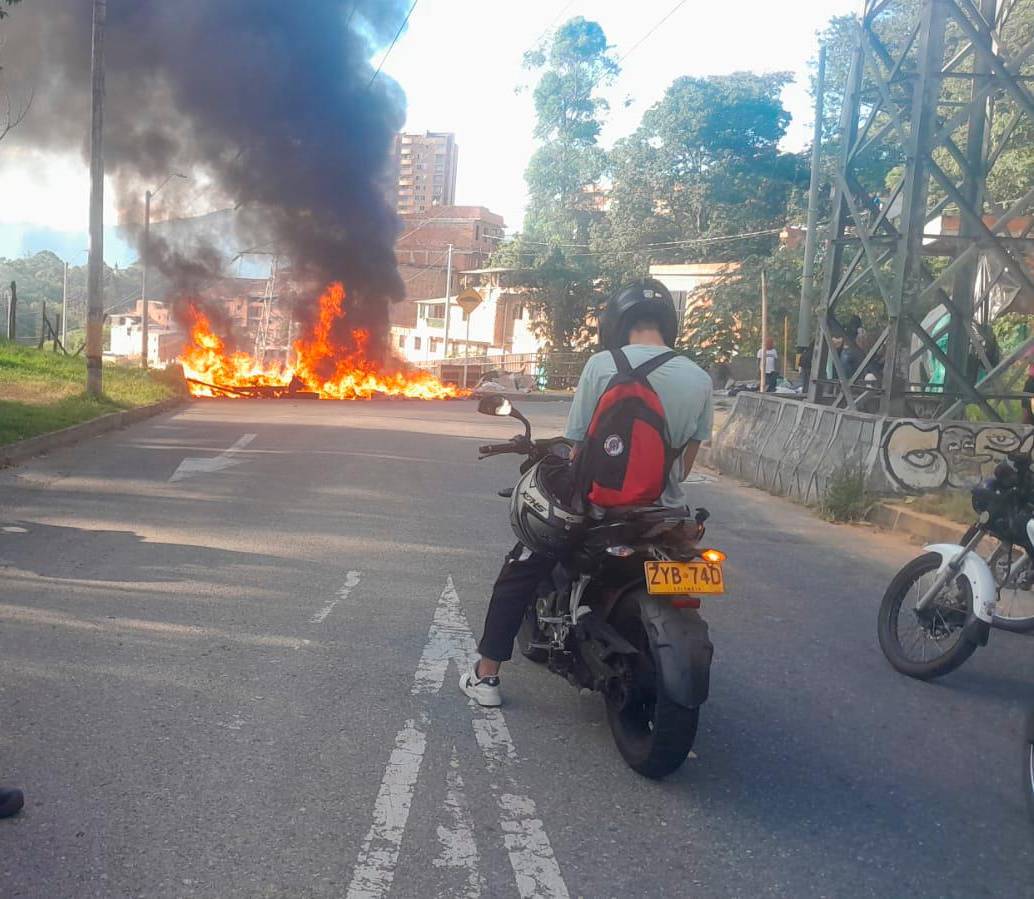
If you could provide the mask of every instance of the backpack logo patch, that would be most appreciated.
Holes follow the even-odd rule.
[[[625,447],[624,442],[619,435],[614,434],[607,437],[603,444],[604,452],[611,457],[616,457],[621,455],[624,451]]]

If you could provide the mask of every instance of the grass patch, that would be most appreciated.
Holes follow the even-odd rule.
[[[967,525],[972,524],[977,515],[972,506],[971,495],[969,491],[946,491],[922,495],[906,501],[909,507],[918,512],[942,516],[958,523]]]
[[[826,519],[833,522],[855,522],[865,519],[875,502],[866,489],[865,482],[866,473],[863,465],[856,462],[845,462],[831,473],[819,507],[820,514]]]
[[[161,372],[150,373],[135,367],[105,364],[103,371],[103,396],[96,399],[85,394],[86,365],[84,359],[18,345],[0,340],[0,445],[6,444],[80,423],[107,413],[152,404],[184,392],[184,385],[173,374]]]

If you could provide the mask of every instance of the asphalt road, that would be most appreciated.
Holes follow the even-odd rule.
[[[625,767],[609,738],[601,701],[522,661],[505,670],[503,715],[474,710],[456,688],[456,660],[479,631],[491,582],[512,537],[497,489],[513,480],[513,459],[475,460],[477,443],[509,437],[514,423],[475,415],[473,404],[210,401],[0,473],[0,780],[26,787],[27,809],[0,825],[0,896],[11,897],[519,896],[648,897],[1034,896],[1034,831],[1025,820],[1020,781],[1021,717],[1033,697],[1034,656],[1024,638],[999,633],[958,672],[933,685],[907,680],[886,666],[875,641],[875,610],[889,575],[917,549],[866,529],[828,526],[798,507],[723,480],[688,485],[692,500],[712,509],[710,540],[728,553],[729,596],[704,604],[717,654],[693,759],[664,783],[646,782]],[[560,429],[565,403],[527,405],[543,434]]]

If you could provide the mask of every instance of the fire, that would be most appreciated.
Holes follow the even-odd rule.
[[[467,396],[471,392],[441,382],[428,372],[386,368],[365,356],[370,334],[360,328],[351,332],[354,346],[345,348],[333,339],[334,325],[344,317],[345,288],[335,281],[320,296],[318,318],[311,332],[294,342],[295,360],[291,366],[280,362],[265,363],[244,352],[229,352],[223,340],[213,330],[209,318],[195,306],[190,307],[190,340],[179,358],[192,396],[243,396],[263,393],[276,396],[303,393],[325,399],[365,399],[380,395],[432,400]],[[329,377],[318,373],[330,371]]]

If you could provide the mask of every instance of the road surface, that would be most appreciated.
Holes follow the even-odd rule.
[[[910,682],[887,667],[875,643],[875,610],[889,576],[916,548],[866,529],[825,525],[801,508],[723,479],[688,484],[691,500],[713,510],[709,540],[728,552],[729,597],[704,604],[717,651],[694,758],[664,783],[647,782],[625,767],[609,738],[602,703],[522,660],[505,670],[503,714],[474,710],[456,688],[457,662],[479,631],[491,582],[512,539],[498,488],[513,481],[513,458],[477,462],[475,447],[513,434],[514,422],[475,415],[474,404],[209,401],[0,473],[0,780],[26,787],[27,810],[0,825],[0,894],[6,897],[555,896],[611,897],[1034,896],[1034,832],[1026,822],[1020,785],[1021,718],[1034,681],[1034,656],[1024,638],[998,633],[964,668],[936,684]],[[543,434],[559,430],[568,406],[560,402],[526,405]]]

